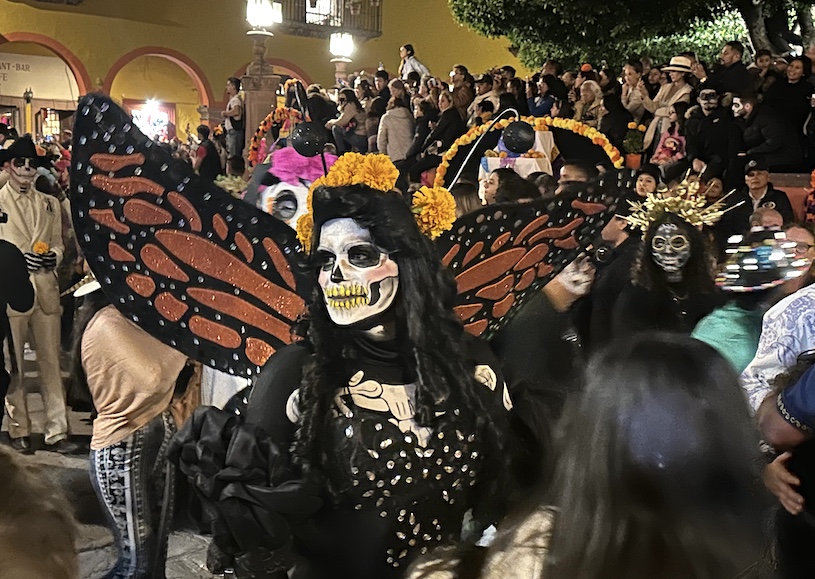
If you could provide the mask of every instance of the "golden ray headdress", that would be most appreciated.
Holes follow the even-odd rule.
[[[662,187],[654,193],[649,193],[643,201],[628,201],[632,211],[631,215],[625,218],[629,225],[641,229],[644,233],[652,223],[658,220],[666,213],[674,213],[691,225],[695,227],[706,225],[712,226],[719,221],[724,213],[741,205],[743,201],[727,208],[725,201],[734,191],[723,196],[713,203],[709,204],[703,192],[700,192],[701,187],[698,180],[689,180],[687,174],[684,179],[668,188]]]
[[[336,187],[360,184],[365,185],[377,191],[388,192],[394,189],[399,173],[388,156],[381,154],[364,155],[357,153],[346,153],[338,159],[329,170],[327,176],[316,179],[311,185],[307,199],[308,212],[299,218],[296,226],[298,238],[306,252],[310,251],[313,228],[313,215],[312,198],[314,190],[319,186]],[[455,200],[448,190],[442,187],[430,187],[424,186],[412,195],[412,211],[420,231],[425,235],[433,239],[451,228],[456,218],[455,209]]]

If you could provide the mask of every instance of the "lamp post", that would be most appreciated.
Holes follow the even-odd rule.
[[[253,58],[241,80],[244,98],[245,142],[247,144],[262,120],[276,105],[276,94],[281,78],[274,74],[273,67],[266,62],[267,40],[274,35],[267,29],[283,22],[282,3],[269,0],[247,0],[246,9],[246,20],[252,28],[246,33],[253,41]]]
[[[23,94],[25,104],[24,111],[25,124],[24,127],[24,132],[34,134],[34,124],[32,104],[34,94],[30,86]]]
[[[329,49],[333,57],[330,61],[335,64],[335,80],[337,84],[344,85],[347,78],[347,64],[352,62],[351,57],[355,49],[353,37],[350,33],[345,33],[337,32],[330,35]]]

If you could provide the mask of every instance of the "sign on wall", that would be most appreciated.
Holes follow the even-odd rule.
[[[80,96],[77,84],[72,72],[65,62],[57,57],[52,57],[5,53],[0,52],[0,96],[8,96],[20,98],[27,89],[31,88],[35,99],[48,99],[76,101]]]

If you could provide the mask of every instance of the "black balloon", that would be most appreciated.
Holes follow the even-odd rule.
[[[314,122],[303,122],[298,124],[292,132],[289,138],[294,149],[301,155],[307,157],[313,157],[318,155],[323,151],[328,138],[325,128]]]
[[[509,151],[520,154],[526,153],[534,147],[535,141],[535,133],[534,129],[530,124],[520,121],[516,121],[509,124],[504,130],[502,136],[504,144]]]

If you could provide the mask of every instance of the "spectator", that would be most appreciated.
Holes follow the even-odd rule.
[[[643,82],[639,87],[644,107],[650,112],[654,114],[654,119],[650,124],[645,136],[644,145],[647,150],[658,141],[658,137],[664,132],[669,123],[669,107],[678,102],[684,102],[689,103],[692,91],[692,87],[688,84],[688,79],[691,73],[691,61],[688,57],[678,56],[672,58],[669,65],[663,68],[663,72],[667,72],[670,76],[671,82],[662,86],[656,96],[652,100]]]
[[[654,99],[662,87],[668,82],[667,73],[663,71],[661,67],[652,67],[647,74],[643,74],[642,79],[646,89],[649,98]]]
[[[548,199],[554,197],[558,186],[557,180],[554,176],[543,172],[528,175],[527,179],[533,182],[536,187],[537,187],[541,197]],[[535,179],[531,179],[532,175],[535,175]]]
[[[456,64],[450,74],[453,90],[452,88],[453,102],[455,107],[464,120],[467,120],[467,110],[470,105],[475,99],[474,84],[474,80],[472,76],[464,65]]]
[[[482,207],[481,199],[479,198],[477,185],[467,181],[460,181],[450,189],[450,193],[452,194],[456,204],[456,217],[457,219]]]
[[[489,122],[494,114],[495,113],[493,103],[489,100],[485,99],[478,104],[476,108],[476,116],[474,124],[476,126],[480,126]]]
[[[562,66],[558,61],[552,60],[547,60],[542,67],[540,74],[541,77],[550,77],[547,84],[549,92],[553,97],[566,100],[569,91],[572,87],[574,82],[574,75],[570,72],[564,73]],[[567,80],[570,83],[567,87]],[[564,80],[560,77],[566,77]]]
[[[228,101],[226,110],[222,112],[227,139],[227,148],[229,156],[241,156],[245,145],[245,122],[242,97],[240,97],[241,85],[240,79],[231,76],[227,81],[226,90]]]
[[[309,113],[312,120],[324,126],[328,121],[337,117],[337,108],[323,93],[322,86],[315,84],[311,84],[307,90],[307,98]]]
[[[721,52],[720,57],[721,66],[717,67],[709,77],[702,80],[702,87],[713,89],[719,94],[729,93],[734,94],[740,93],[750,90],[752,83],[750,74],[742,60],[744,53],[744,45],[740,42],[735,40],[726,43]]]
[[[439,102],[441,114],[438,124],[427,138],[420,152],[421,159],[410,168],[409,174],[411,181],[416,183],[420,182],[422,173],[427,170],[438,166],[441,162],[441,155],[450,148],[455,140],[465,132],[466,128],[462,119],[452,104],[452,95],[448,92],[442,92],[439,98]]]
[[[355,150],[363,153],[367,152],[368,146],[365,124],[367,115],[352,89],[347,88],[340,91],[339,102],[340,118],[329,120],[325,125],[327,129],[331,130],[340,155],[348,151]]]
[[[508,93],[511,94],[514,99],[516,108],[522,116],[530,116],[530,111],[526,95],[526,90],[523,82],[518,78],[512,78],[508,85]]]
[[[601,102],[601,112],[602,114],[598,128],[618,150],[623,150],[623,142],[628,130],[628,124],[633,121],[633,116],[623,105],[620,98],[616,93],[605,94]]]
[[[774,229],[781,230],[784,224],[784,219],[780,212],[770,207],[760,207],[750,215],[749,222],[750,228],[759,227],[767,229]]]
[[[619,97],[621,94],[622,87],[620,83],[617,79],[614,71],[608,67],[604,67],[599,71],[598,78],[598,83],[604,95],[613,94]]]
[[[642,78],[642,66],[640,62],[633,60],[624,65],[623,71],[624,83],[622,87],[621,97],[621,101],[624,107],[633,115],[633,119],[637,124],[641,123],[647,111],[644,106],[642,101],[643,97],[641,92],[638,88],[638,84]]]
[[[244,158],[236,156],[228,159],[227,166],[227,176],[236,177],[243,177],[246,171],[246,167]]]
[[[794,222],[794,213],[786,193],[773,188],[769,180],[770,176],[767,164],[762,158],[758,157],[749,159],[745,166],[745,185],[735,193],[728,198],[728,210],[714,228],[715,235],[719,248],[723,250],[730,236],[740,234],[745,234],[749,228],[750,216],[761,207],[777,210],[780,213],[785,223]]]
[[[739,185],[741,175],[740,171],[730,171],[730,166],[738,151],[741,138],[740,131],[726,108],[719,106],[719,96],[714,89],[701,88],[697,101],[699,106],[691,108],[686,125],[686,142],[688,159],[691,163],[693,171],[699,174],[702,181],[707,182],[715,178],[722,179],[729,190]]]
[[[808,79],[811,75],[812,63],[806,56],[792,58],[786,72],[786,78],[778,80],[769,87],[763,97],[762,105],[772,110],[788,124],[792,126],[798,135],[802,135],[805,122],[812,111],[811,99],[815,89]]]
[[[753,82],[752,87],[752,91],[758,94],[764,94],[772,84],[783,77],[774,69],[771,50],[761,49],[756,52],[753,65],[748,66],[748,70],[751,76]]]
[[[799,170],[803,158],[798,133],[795,129],[773,111],[759,104],[756,95],[747,93],[733,98],[732,111],[742,132],[742,144],[739,156],[762,156],[770,170],[776,172],[794,172]]]
[[[374,77],[374,86],[378,96],[384,99],[384,103],[388,103],[391,95],[388,87],[388,83],[390,79],[389,74],[385,69],[376,70]]]
[[[223,173],[223,169],[218,152],[213,142],[209,139],[210,133],[210,129],[205,125],[198,125],[197,132],[199,143],[193,163],[193,169],[197,171],[201,178],[213,183],[217,177]]]
[[[421,80],[422,75],[428,75],[430,70],[416,58],[414,47],[410,44],[406,44],[401,47],[399,52],[401,60],[398,71],[399,77],[403,80],[408,80],[410,73],[416,72]]]
[[[652,164],[645,164],[637,171],[635,185],[635,191],[638,196],[643,198],[656,192],[658,186],[661,182],[661,173],[658,167]]]
[[[599,177],[599,172],[597,168],[589,162],[572,158],[571,160],[565,160],[559,172],[558,187],[555,193],[560,194],[564,188],[573,183],[583,183],[595,180]]]
[[[524,179],[516,172],[510,168],[498,168],[491,172],[485,181],[484,194],[486,204],[520,202],[528,202],[541,197],[535,185]]]
[[[485,73],[475,80],[476,95],[473,101],[468,108],[468,125],[473,125],[476,115],[476,108],[479,103],[484,100],[488,100],[493,103],[494,110],[499,109],[500,105],[498,92],[493,89],[493,78],[487,73]]]
[[[689,107],[688,103],[678,102],[669,107],[669,125],[661,136],[654,153],[650,160],[651,163],[661,167],[666,182],[670,182],[675,178],[685,173],[688,165],[686,160],[685,117]]]
[[[592,127],[598,127],[602,113],[601,109],[603,95],[599,85],[594,80],[586,80],[580,84],[580,99],[575,102],[574,119],[584,123]]]
[[[390,81],[388,85],[391,96],[402,100],[405,102],[406,106],[410,106],[411,99],[406,86],[404,82],[400,79],[395,78]]]
[[[550,114],[555,98],[550,91],[550,84],[557,80],[556,77],[549,75],[541,75],[537,83],[537,95],[534,94],[532,85],[528,83],[526,88],[527,106],[531,115],[535,117],[542,117]]]
[[[379,124],[377,138],[377,146],[380,153],[387,154],[394,163],[405,160],[412,144],[414,133],[414,118],[402,99],[392,97],[388,104],[388,108]]]

